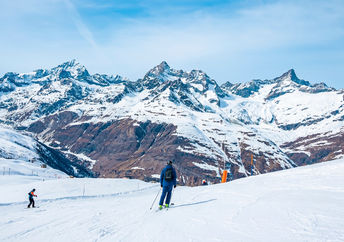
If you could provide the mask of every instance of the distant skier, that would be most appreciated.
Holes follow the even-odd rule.
[[[163,169],[161,173],[160,180],[161,186],[163,189],[159,204],[159,208],[160,210],[164,207],[162,206],[163,204],[166,196],[165,207],[168,208],[170,203],[172,192],[173,187],[176,188],[176,179],[177,177],[176,172],[173,166],[172,165],[172,161],[170,161],[166,164],[168,165]]]
[[[38,196],[34,194],[35,190],[34,188],[32,191],[28,193],[29,197],[29,202],[30,202],[28,206],[29,209],[32,204],[33,209],[35,207],[35,203],[33,197],[37,197]]]
[[[202,185],[208,185],[208,184],[204,178],[202,181]]]

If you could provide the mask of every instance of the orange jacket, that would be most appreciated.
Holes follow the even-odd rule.
[[[29,194],[29,197],[33,197],[33,196],[37,197],[37,194],[36,196],[32,190]]]

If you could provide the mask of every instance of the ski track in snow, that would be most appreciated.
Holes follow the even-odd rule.
[[[230,183],[198,187],[178,187],[173,191],[172,202],[176,204],[167,210],[157,211],[158,198],[152,210],[148,209],[160,188],[157,184],[146,183],[136,180],[114,179],[67,179],[44,181],[33,180],[31,184],[20,176],[2,176],[0,186],[2,196],[0,210],[0,241],[62,241],[344,241],[344,159],[281,171],[237,180]],[[27,200],[22,199],[24,190],[31,186],[36,188],[38,197],[35,201],[40,208],[26,209]],[[76,196],[83,184],[87,184],[87,196]],[[11,179],[19,179],[16,184],[6,181]],[[6,198],[13,190],[14,194]],[[21,185],[20,178],[24,181]]]

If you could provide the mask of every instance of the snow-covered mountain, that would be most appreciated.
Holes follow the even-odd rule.
[[[251,154],[254,158],[254,173],[258,174],[341,157],[344,153],[342,141],[344,137],[344,91],[328,87],[323,83],[313,85],[298,78],[293,69],[272,80],[254,80],[248,83],[236,84],[226,83],[220,86],[204,72],[199,70],[186,71],[173,69],[165,61],[153,68],[141,79],[134,82],[122,77],[95,74],[91,76],[85,67],[73,60],[48,70],[39,70],[25,74],[7,73],[0,80],[0,121],[17,129],[32,132],[40,142],[63,153],[72,160],[82,160],[82,164],[98,176],[139,178],[147,181],[155,179],[167,160],[174,160],[181,184],[198,184],[203,177],[213,182],[218,182],[220,174],[224,168],[230,169],[233,179],[250,175]]]
[[[24,175],[44,177],[59,176],[65,176],[69,175],[77,177],[89,177],[93,175],[83,167],[70,161],[60,152],[50,148],[28,136],[20,133],[9,128],[0,126],[0,164],[2,175]]]

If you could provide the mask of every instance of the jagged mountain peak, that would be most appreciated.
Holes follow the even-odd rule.
[[[51,69],[63,69],[67,70],[76,69],[86,69],[86,67],[80,63],[80,62],[75,59],[74,59],[67,61]]]
[[[166,61],[162,61],[160,64],[154,67],[146,73],[146,74],[142,80],[140,80],[143,86],[149,89],[155,88],[156,87],[160,85],[160,83],[167,81],[171,81],[179,79],[183,77],[185,77],[185,72],[181,70],[177,70],[170,68]]]
[[[166,61],[163,61],[156,67],[161,70],[170,69],[170,67],[167,63]]]
[[[103,86],[107,86],[111,84],[116,84],[124,82],[128,82],[131,81],[127,78],[117,75],[113,76],[112,74],[111,76],[104,74],[98,74],[98,73],[91,75],[89,73],[85,66],[80,63],[75,59],[71,60],[63,63],[51,69],[51,74],[56,75],[57,79],[72,78],[85,83]]]
[[[70,67],[80,65],[80,63],[75,59],[71,59],[73,60],[67,61],[59,65],[59,67]]]
[[[60,79],[61,78],[76,77],[76,78],[81,79],[90,76],[85,66],[81,64],[74,59],[71,60],[66,62],[65,62],[51,69],[52,71],[53,72],[58,74]]]
[[[147,72],[146,77],[147,75],[150,76],[157,76],[161,75],[165,72],[169,72],[171,68],[170,67],[167,63],[166,61],[162,61],[160,64],[154,67],[150,70]]]
[[[182,70],[178,70],[171,68],[164,60],[163,62],[149,71],[142,80],[138,80],[145,88],[150,89],[154,89],[158,87],[160,91],[161,90],[165,90],[167,88],[175,89],[177,86],[179,91],[185,91],[185,93],[190,93],[191,89],[198,93],[204,93],[208,91],[214,91],[217,98],[211,99],[211,102],[215,102],[219,104],[219,98],[227,95],[219,86],[214,79],[211,79],[206,73],[201,70],[196,70],[194,69],[189,72]]]
[[[147,84],[151,85],[153,81],[155,87],[157,85],[161,82],[170,81],[174,81],[180,79],[182,79],[184,83],[188,82],[189,83],[205,83],[203,84],[210,83],[215,84],[215,81],[209,77],[206,73],[201,70],[193,70],[189,72],[183,70],[179,70],[171,68],[167,63],[165,60],[158,65],[153,68],[149,71],[147,73],[143,79],[142,80],[147,86]]]
[[[311,84],[309,82],[298,78],[296,74],[294,69],[290,69],[279,77],[276,78],[272,80],[277,83],[282,82],[290,82],[290,81],[297,84],[304,86],[311,86]]]
[[[289,70],[281,75],[281,76],[277,78],[279,79],[289,79],[294,81],[298,81],[299,79],[296,75],[295,70],[293,69],[291,69]]]

